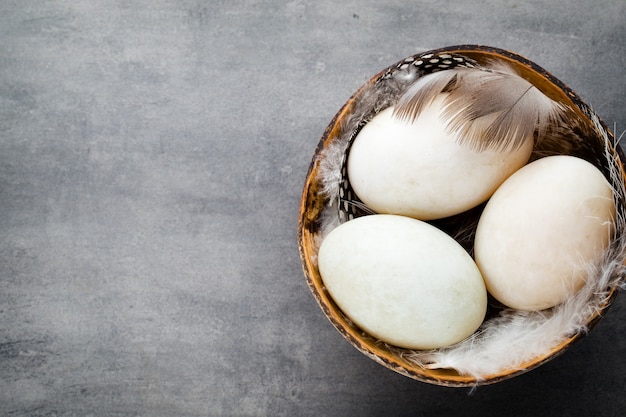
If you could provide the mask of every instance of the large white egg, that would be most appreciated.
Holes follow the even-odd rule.
[[[407,217],[381,214],[361,217],[343,224],[331,231],[323,241],[318,253],[318,265],[325,287],[343,312],[367,333],[390,344],[411,349],[428,349],[451,345],[469,336],[480,326],[486,313],[487,295],[483,279],[472,258],[454,239],[427,223]]]
[[[487,149],[482,151],[474,150],[466,144],[461,144],[456,136],[447,133],[445,124],[440,117],[444,96],[442,95],[425,108],[414,122],[404,121],[392,115],[393,107],[384,110],[367,123],[355,139],[350,151],[348,162],[348,176],[352,187],[359,198],[375,212],[405,215],[424,220],[429,220],[451,216],[467,210],[487,200],[494,191],[508,176],[528,162],[533,146],[533,140],[530,136],[520,148],[503,150]]]
[[[486,282],[488,291],[498,300],[509,307],[525,310],[540,310],[554,306],[564,301],[582,287],[588,275],[585,267],[599,258],[609,243],[615,211],[612,190],[602,173],[589,162],[570,156],[551,156],[532,162],[515,173],[497,190],[487,204],[478,224],[475,239],[475,258]]]

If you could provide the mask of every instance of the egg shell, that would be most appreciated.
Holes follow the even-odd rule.
[[[456,241],[438,229],[424,222],[407,217],[392,215],[370,215],[352,220],[337,227],[326,236],[319,249],[318,266],[324,285],[341,310],[355,323],[372,336],[396,346],[413,349],[428,349],[451,345],[469,336],[480,326],[486,313],[487,295],[483,279],[472,258]]]
[[[539,310],[552,307],[564,301],[582,287],[588,275],[587,266],[598,259],[609,244],[615,210],[612,189],[603,175],[595,166],[579,158],[561,155],[542,158],[529,164],[511,176],[494,194],[487,204],[478,224],[475,239],[475,258],[486,282],[488,291],[498,300],[509,307],[524,310]]]
[[[446,132],[446,127],[440,116],[445,95],[441,95],[426,107],[414,122],[403,121],[393,115],[393,107],[384,110],[364,126],[355,139],[350,151],[348,162],[348,176],[352,187],[359,198],[375,212],[404,215],[424,220],[443,218],[463,212],[486,201],[500,184],[515,171],[528,162],[533,146],[533,140],[531,136],[518,148],[501,150],[489,149],[478,151],[460,143],[456,135]]]

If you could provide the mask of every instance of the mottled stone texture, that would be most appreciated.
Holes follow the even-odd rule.
[[[358,353],[333,329],[311,297],[303,276],[296,247],[297,210],[306,170],[321,134],[336,111],[361,84],[379,70],[404,57],[431,48],[464,43],[485,44],[513,50],[541,64],[581,95],[617,133],[626,129],[626,3],[621,0],[555,2],[549,1],[344,1],[163,0],[121,1],[72,0],[1,0],[0,15],[0,415],[7,416],[440,416],[463,415],[500,416],[618,416],[625,410],[626,299],[623,295],[592,334],[556,360],[521,377],[473,392],[430,386],[395,374]]]

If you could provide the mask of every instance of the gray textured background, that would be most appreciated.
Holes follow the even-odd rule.
[[[467,389],[446,389],[410,380],[381,367],[355,350],[334,330],[315,303],[304,281],[296,246],[297,208],[306,171],[320,136],[335,112],[366,79],[397,60],[427,49],[463,43],[488,44],[521,53],[553,73],[585,99],[618,134],[626,128],[626,4],[625,0],[577,1],[352,1],[154,0],[148,1],[0,0],[0,416],[388,416],[392,415],[571,416],[622,416],[625,410],[626,297],[622,295],[598,328],[562,356],[527,374],[468,395]]]

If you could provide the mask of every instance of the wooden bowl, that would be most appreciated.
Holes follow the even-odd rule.
[[[561,342],[544,353],[511,369],[505,369],[497,373],[480,377],[462,374],[454,369],[429,369],[407,359],[402,349],[378,342],[352,323],[342,312],[324,287],[317,265],[317,251],[319,246],[323,214],[329,203],[329,197],[323,194],[319,176],[320,164],[324,151],[334,144],[345,132],[346,121],[351,115],[361,96],[375,83],[395,68],[399,68],[403,63],[431,55],[458,54],[482,64],[494,59],[506,62],[549,97],[571,107],[575,111],[583,126],[595,124],[592,118],[596,114],[575,93],[549,73],[529,60],[514,53],[495,48],[475,45],[461,45],[432,50],[398,62],[385,69],[373,77],[354,94],[337,113],[326,129],[314,153],[306,179],[300,204],[298,230],[299,250],[304,273],[311,291],[323,312],[337,330],[359,351],[387,368],[413,379],[442,386],[461,387],[489,384],[505,380],[535,368],[564,352],[570,345],[584,336],[582,331],[564,337]],[[604,143],[600,144],[598,140],[582,135],[585,143],[567,144],[563,153],[571,154],[584,157],[606,173],[610,158],[623,176],[624,155],[619,146],[611,146],[607,155]],[[613,280],[599,308],[586,322],[587,329],[591,329],[600,319],[612,303],[617,293],[617,280]],[[601,129],[613,145],[613,135],[597,117],[595,121],[596,129]]]

